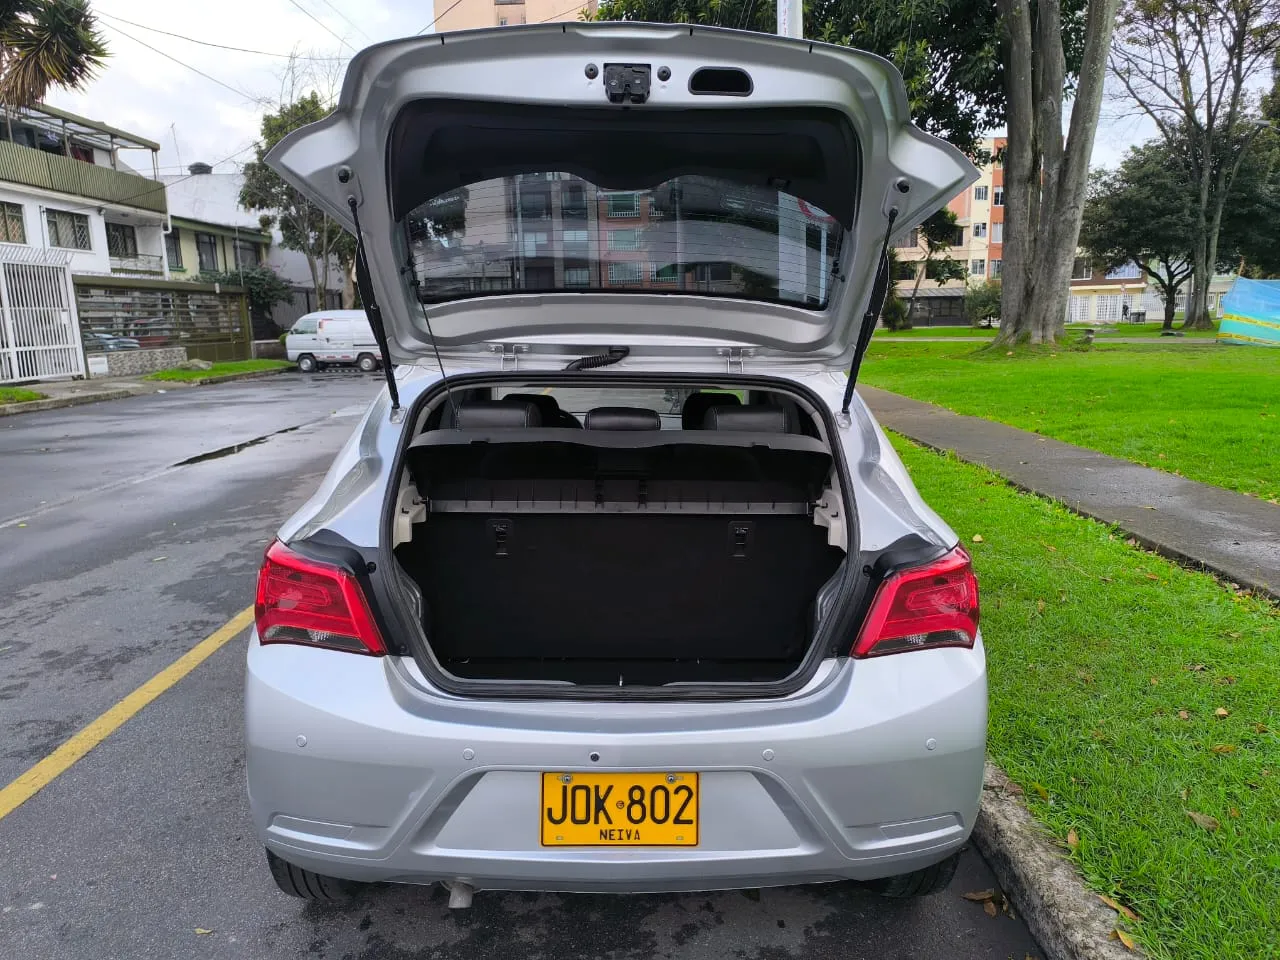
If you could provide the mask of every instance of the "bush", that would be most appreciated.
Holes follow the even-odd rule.
[[[907,305],[891,285],[887,298],[881,312],[881,318],[885,327],[892,331],[910,329],[910,319],[908,315]]]
[[[221,273],[202,273],[199,278],[202,282],[244,287],[247,293],[250,309],[264,315],[269,314],[273,306],[279,303],[293,303],[293,293],[289,284],[278,276],[273,270],[265,266],[259,266],[251,269]]]
[[[973,326],[990,325],[992,320],[998,320],[1000,316],[1001,284],[998,279],[976,284],[966,290],[964,301],[965,316]]]

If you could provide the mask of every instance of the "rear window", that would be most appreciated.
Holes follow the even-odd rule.
[[[483,180],[432,198],[411,211],[404,224],[420,300],[430,303],[512,292],[627,292],[697,294],[785,303],[820,309],[826,306],[845,231],[833,217],[785,192],[707,177],[677,177],[645,190],[614,190],[566,173],[548,172]]]

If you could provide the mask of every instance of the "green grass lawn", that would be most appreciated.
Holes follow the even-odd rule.
[[[875,332],[875,338],[897,338],[912,339],[917,338],[994,337],[998,331],[997,328],[989,328],[966,326],[959,326],[953,327],[918,327],[907,330],[892,331],[879,327]]]
[[[163,370],[147,375],[145,379],[156,381],[192,381],[231,374],[257,372],[284,368],[294,366],[286,361],[264,359],[249,360],[214,363],[210,370],[195,370],[173,369]]]
[[[18,387],[0,387],[0,404],[22,403],[45,399],[45,394],[29,389]]]
[[[900,331],[891,331],[881,328],[876,329],[876,337],[893,339],[995,337],[998,328],[959,326],[955,327],[921,327]],[[1162,330],[1162,322],[1157,321],[1144,323],[1098,324],[1074,323],[1066,325],[1067,330],[1074,333],[1087,328],[1095,329],[1099,338],[1104,339],[1112,337],[1159,337]],[[1215,338],[1217,331],[1216,321],[1212,330],[1182,331],[1180,320],[1174,327],[1176,332],[1181,332],[1190,338]]]
[[[1143,921],[1127,927],[1160,960],[1256,960],[1280,956],[1280,626],[1280,611],[1263,601],[1235,595],[1204,574],[1194,573],[1126,545],[1124,536],[1039,498],[1015,492],[994,473],[894,440],[923,496],[952,525],[973,555],[980,582],[991,695],[989,753],[1024,790],[1028,804],[1079,867],[1090,885],[1136,911]],[[1200,827],[1188,813],[1214,818]]]
[[[859,380],[967,414],[985,417],[1194,479],[1271,500],[1280,497],[1280,351],[1263,347],[1155,342],[1149,345],[1099,345],[1090,350],[1067,349],[1057,352],[1017,350],[1014,356],[964,343],[878,343],[873,340]]]

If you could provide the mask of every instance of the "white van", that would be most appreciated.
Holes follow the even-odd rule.
[[[380,364],[378,347],[365,313],[361,310],[327,310],[307,314],[297,320],[285,338],[286,355],[289,360],[297,363],[302,372],[311,372],[331,364],[354,364],[365,373],[377,370]]]

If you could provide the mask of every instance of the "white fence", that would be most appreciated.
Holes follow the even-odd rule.
[[[71,256],[65,251],[0,244],[0,383],[84,376],[84,357],[69,266]]]
[[[1164,301],[1158,292],[1149,291],[1137,294],[1072,294],[1069,299],[1068,322],[1075,323],[1110,324],[1121,323],[1125,318],[1123,307],[1127,305],[1131,314],[1137,311],[1145,311],[1148,321],[1163,320]],[[1179,294],[1175,301],[1175,309],[1180,311],[1185,309],[1186,292]]]

